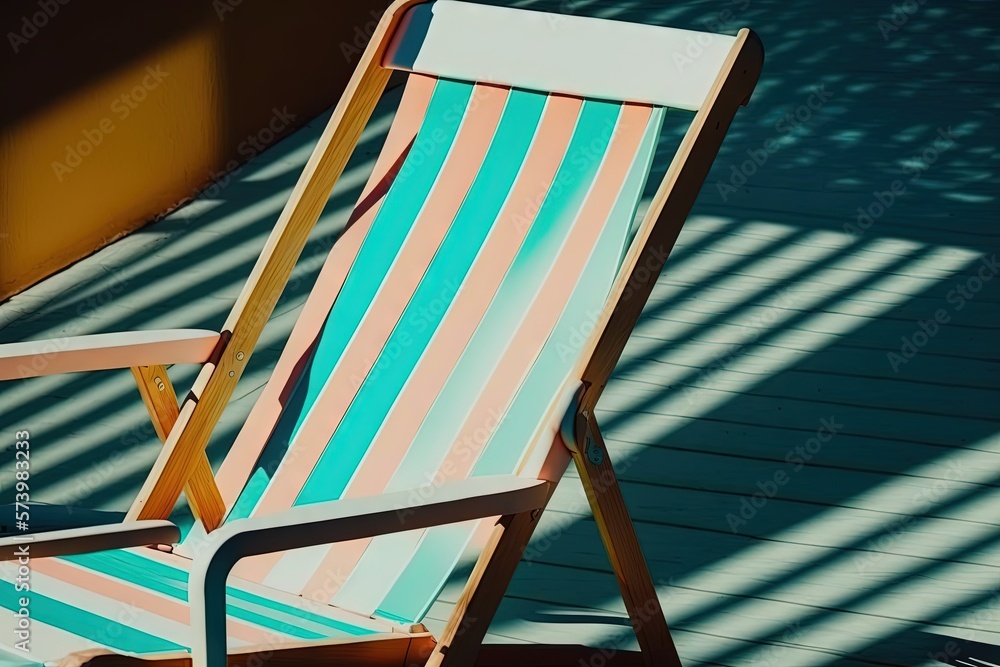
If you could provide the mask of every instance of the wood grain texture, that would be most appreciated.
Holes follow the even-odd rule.
[[[687,664],[753,665],[753,660],[712,660],[706,657],[736,643],[746,646],[761,640],[761,625],[782,619],[806,617],[824,607],[840,587],[848,584],[851,578],[825,571],[816,574],[816,585],[796,596],[795,602],[773,600],[769,595],[795,579],[793,553],[779,555],[791,576],[771,577],[762,584],[758,578],[764,561],[746,563],[716,590],[697,590],[688,587],[691,581],[670,591],[668,616],[685,620],[672,626],[672,634]],[[796,648],[836,657],[811,664],[883,665],[906,667],[923,664],[928,644],[920,645],[904,628],[918,626],[929,629],[936,624],[945,636],[956,631],[945,615],[956,594],[941,594],[941,607],[930,607],[926,594],[911,589],[872,599],[861,590],[858,597],[871,601],[868,614],[857,607],[849,612],[839,608],[830,618],[836,621],[799,632],[774,655],[781,658],[771,664],[810,664],[793,659]],[[516,577],[504,602],[504,616],[527,618],[541,609],[591,608],[596,599],[598,611],[618,617],[624,614],[616,586],[603,565],[591,566],[606,560],[602,549],[587,535],[586,543],[595,546],[585,561],[573,561],[574,577],[567,582],[565,566],[534,563]],[[560,643],[566,633],[565,624],[555,617],[551,622],[526,623],[514,635],[508,627],[504,633],[541,643]],[[697,553],[699,533],[691,530],[673,532],[669,539],[655,546],[644,538],[644,545],[662,550],[681,544],[685,551]],[[868,632],[883,636],[885,641],[866,648],[860,657],[856,649],[845,647],[845,641],[867,640]],[[976,636],[981,641],[1000,645],[1000,635],[977,623]],[[615,644],[632,648],[630,629],[623,627],[614,629]],[[740,613],[698,618],[700,611],[713,608],[740,609]],[[996,587],[995,578],[980,590],[984,598]],[[670,571],[665,559],[651,565],[659,572]],[[880,585],[868,577],[863,577],[868,592]],[[816,598],[811,592],[826,588],[825,597]],[[901,611],[919,608],[917,612],[898,617]],[[578,628],[578,637],[587,637],[586,628]],[[600,635],[609,628],[596,625]],[[689,540],[697,543],[690,548],[684,543]],[[532,627],[530,633],[524,633],[524,626]],[[884,568],[890,577],[890,564]]]
[[[179,409],[175,391],[163,365],[131,367],[131,371],[135,380],[140,394],[150,416],[157,435],[161,441],[165,442],[179,415]]]
[[[498,607],[537,523],[538,513],[529,512],[501,517],[482,552],[435,648],[426,663],[427,667],[463,667],[474,663],[491,621]]]
[[[201,330],[162,330],[88,335],[57,339],[33,341],[0,345],[0,381],[64,373],[118,369],[154,364],[203,363],[209,359],[220,337],[216,332]]]
[[[583,410],[577,417],[575,431],[577,441],[573,457],[603,543],[617,580],[647,667],[680,667],[681,663],[672,639],[653,583],[627,508],[605,443],[593,414]]]
[[[165,443],[178,418],[179,410],[176,394],[163,365],[134,367],[131,369],[141,396],[160,440]],[[221,523],[225,514],[225,505],[215,481],[211,466],[206,454],[203,451],[196,461],[190,477],[184,488],[195,518],[201,521],[207,531],[215,530]]]
[[[388,39],[399,22],[402,12],[417,0],[398,0],[383,16],[356,70],[295,187],[223,329],[223,335],[228,337],[211,376],[187,423],[170,436],[127,515],[131,519],[161,517],[169,515],[230,398],[258,339],[325,204],[334,185],[344,169],[389,79],[390,71],[382,67],[382,59]]]
[[[171,544],[179,539],[181,533],[175,524],[165,520],[148,521],[90,526],[60,530],[54,530],[32,535],[30,540],[25,540],[23,535],[0,538],[0,561],[16,561],[25,558],[24,548],[29,547],[30,557],[36,559],[118,549],[155,544]]]

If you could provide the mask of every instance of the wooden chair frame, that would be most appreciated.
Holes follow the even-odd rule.
[[[255,345],[328,198],[383,93],[391,72],[381,64],[390,40],[407,10],[427,0],[397,0],[386,12],[291,195],[191,392],[178,407],[163,365],[172,361],[155,355],[143,363],[128,363],[164,446],[127,515],[126,522],[166,519],[185,490],[197,517],[210,532],[220,524],[226,512],[204,453],[208,440],[245,369]],[[572,433],[563,437],[572,453],[640,645],[645,665],[681,665],[593,412],[715,158],[738,107],[748,103],[763,64],[763,48],[755,33],[743,28],[675,154],[629,250],[608,301],[614,307],[597,322],[581,358],[582,392],[575,404]],[[427,659],[426,665],[456,667],[474,664],[486,631],[534,529],[539,510],[504,515],[483,552],[445,630]]]

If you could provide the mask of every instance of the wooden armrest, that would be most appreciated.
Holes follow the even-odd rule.
[[[550,483],[542,480],[520,478],[513,476],[485,476],[444,483],[439,486],[429,485],[412,490],[298,506],[282,512],[230,522],[207,536],[204,549],[195,554],[189,582],[189,599],[191,607],[192,659],[196,667],[224,665],[226,660],[225,620],[226,616],[225,584],[231,568],[244,557],[455,523],[493,516],[520,514],[542,508],[548,499]]]
[[[31,534],[23,536],[0,538],[0,559],[4,561],[69,555],[154,544],[172,544],[180,540],[180,529],[167,520],[144,520],[119,524],[103,525]]]
[[[63,373],[101,370],[184,363],[204,363],[211,358],[220,337],[218,333],[204,330],[182,329],[101,334],[0,345],[0,381]]]

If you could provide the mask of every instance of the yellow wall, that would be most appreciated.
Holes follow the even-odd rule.
[[[86,2],[82,0],[5,0],[0,11],[0,28],[6,33],[0,57],[3,98],[0,102],[0,301],[175,207],[224,172],[237,166],[336,102],[387,0],[166,0]]]

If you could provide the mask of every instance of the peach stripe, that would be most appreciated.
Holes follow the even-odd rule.
[[[285,457],[254,513],[267,514],[291,507],[362,385],[357,379],[367,377],[440,245],[469,189],[488,148],[505,104],[509,89],[478,84],[472,94],[473,100],[438,178],[447,187],[434,187],[429,196],[383,285],[345,352],[295,439],[293,456]],[[282,554],[278,553],[242,562],[233,572],[247,579],[261,582]]]
[[[601,169],[576,222],[536,298],[463,426],[459,436],[434,479],[445,481],[466,478],[479,457],[459,455],[461,449],[467,447],[464,436],[472,433],[487,423],[494,423],[490,418],[492,409],[504,414],[556,322],[570,296],[614,205],[642,139],[651,111],[649,106],[626,104],[622,109],[621,116]]]
[[[525,376],[548,338],[583,271],[604,226],[614,206],[642,140],[652,109],[645,105],[624,104],[617,126],[596,179],[566,240],[520,326],[500,359],[447,456],[432,478],[438,483],[467,478],[482,453],[482,447],[473,457],[460,454],[467,446],[464,435],[471,434],[489,422],[492,409],[505,415]],[[488,535],[489,523],[481,520],[472,530],[472,540],[481,543]],[[408,565],[402,568],[396,576],[417,575],[407,572]],[[547,442],[555,447],[558,441],[550,437]],[[375,601],[372,606],[376,607],[382,601]],[[524,443],[525,449],[532,443]]]
[[[582,102],[577,98],[553,96],[550,100],[522,169],[497,219],[508,224],[497,223],[449,311],[346,491],[344,497],[358,497],[382,493],[409,447],[418,429],[481,320],[533,221],[536,210],[523,211],[526,201],[535,202],[548,190],[568,146]],[[360,559],[370,540],[358,540],[333,545],[317,572],[301,591],[305,596],[319,595],[328,603],[340,585],[331,590],[326,572],[334,570],[349,572]],[[527,219],[514,224],[507,222],[525,213]]]
[[[407,82],[396,116],[370,178],[351,217],[352,223],[333,247],[322,269],[270,378],[217,474],[217,481],[227,508],[231,508],[241,493],[282,412],[284,404],[309,356],[333,302],[338,294],[356,255],[384,199],[384,193],[364,211],[361,207],[377,188],[395,176],[394,169],[408,150],[425,116],[437,79],[421,75],[410,75]]]
[[[58,580],[69,586],[76,587],[115,602],[128,603],[142,610],[183,625],[190,625],[190,611],[188,605],[180,601],[164,597],[115,579],[81,567],[76,567],[56,558],[34,559],[31,565],[33,570]],[[227,636],[254,644],[267,644],[272,638],[272,631],[248,625],[241,621],[229,617],[227,621]]]

